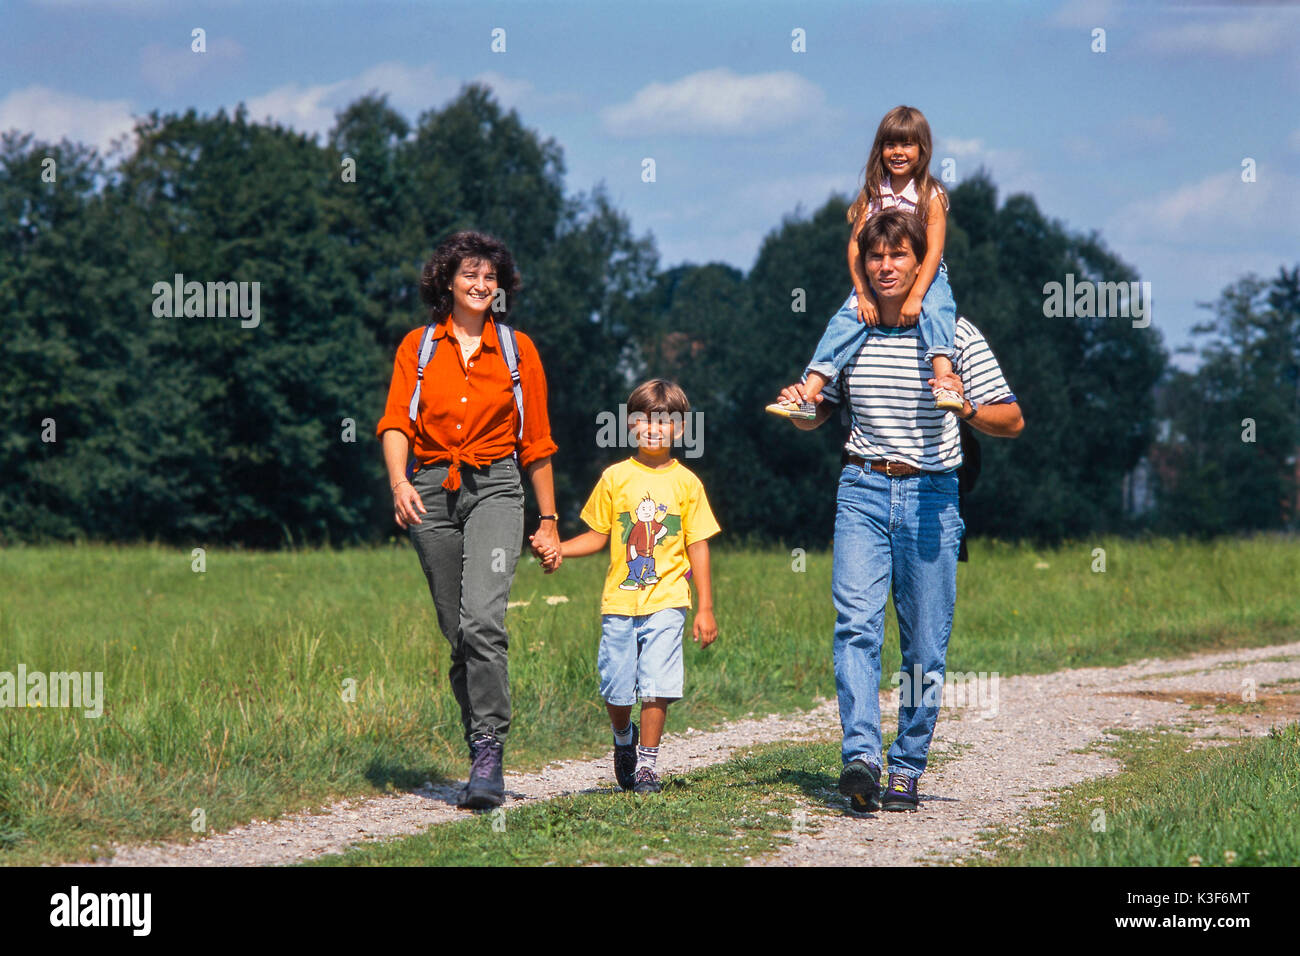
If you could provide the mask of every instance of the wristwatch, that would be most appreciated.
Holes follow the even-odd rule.
[[[558,514],[539,514],[538,517],[540,521],[549,520],[553,520],[558,522],[559,516]]]
[[[978,407],[979,407],[977,403],[971,402],[971,410],[970,414],[962,417],[961,418],[962,421],[970,421],[974,416]]]

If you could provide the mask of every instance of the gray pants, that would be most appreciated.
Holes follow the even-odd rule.
[[[461,489],[449,493],[440,486],[449,471],[446,464],[423,467],[412,481],[428,512],[408,530],[429,584],[441,630],[451,645],[450,682],[461,712],[466,737],[490,730],[503,739],[510,729],[511,711],[507,663],[508,639],[504,621],[510,588],[520,554],[524,523],[524,496],[518,463],[511,457],[477,470],[461,465]]]

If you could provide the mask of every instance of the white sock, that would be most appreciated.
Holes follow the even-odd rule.
[[[656,763],[659,752],[659,747],[654,747],[638,746],[638,758],[636,768],[637,772],[643,767],[647,767],[653,772],[656,768]]]
[[[631,722],[629,721],[626,727],[621,730],[613,727],[613,733],[616,745],[626,746],[631,744],[633,739]]]

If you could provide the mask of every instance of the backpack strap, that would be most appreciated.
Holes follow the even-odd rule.
[[[425,368],[437,347],[438,343],[433,334],[435,327],[434,323],[428,323],[423,333],[418,353],[417,380],[409,405],[409,418],[413,423],[417,418],[420,393]]]
[[[511,375],[512,385],[515,401],[519,415],[518,439],[523,439],[524,409],[521,381],[518,365],[518,348],[515,330],[509,325],[497,323],[498,340],[505,360]]]
[[[515,331],[512,327],[498,322],[497,327],[499,344],[511,376],[512,388],[519,415],[518,437],[522,439],[523,431],[524,409],[521,380],[519,369],[519,353]],[[417,418],[420,393],[425,368],[436,350],[439,342],[433,336],[435,324],[431,323],[425,327],[418,353],[417,380],[409,405],[409,418],[413,423]]]

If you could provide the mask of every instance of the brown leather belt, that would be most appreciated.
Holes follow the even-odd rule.
[[[849,463],[865,469],[869,468],[873,472],[883,473],[892,478],[903,478],[915,476],[921,474],[923,470],[907,463],[885,460],[873,460],[869,462],[861,457],[854,455],[848,455],[847,459]]]

